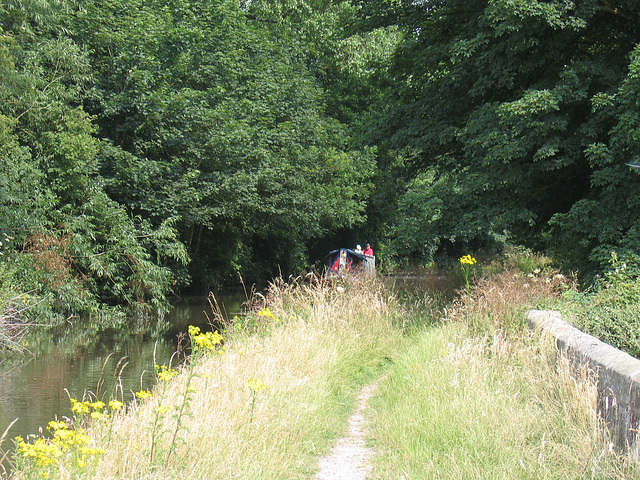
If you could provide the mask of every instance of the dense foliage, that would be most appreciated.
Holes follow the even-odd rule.
[[[164,256],[184,263],[188,258],[168,218],[154,226],[147,219],[133,217],[126,207],[108,196],[105,190],[105,180],[100,173],[101,153],[108,143],[98,136],[91,117],[81,106],[94,79],[87,50],[70,39],[65,22],[72,6],[56,2],[0,3],[0,74],[2,81],[0,92],[0,185],[0,234],[2,238],[3,288],[10,289],[13,283],[39,298],[39,319],[48,321],[46,312],[69,315],[97,313],[107,305],[126,304],[136,313],[165,310],[164,294],[172,281],[172,272],[161,263]]]
[[[0,91],[0,163],[0,229],[3,257],[15,283],[37,295],[44,309],[69,315],[93,313],[107,305],[127,304],[134,310],[164,311],[168,293],[193,285],[200,292],[240,272],[255,280],[276,273],[279,267],[289,272],[308,264],[308,245],[333,231],[362,223],[364,204],[376,162],[372,148],[350,149],[348,127],[341,119],[354,113],[324,91],[320,71],[333,61],[327,51],[307,52],[308,45],[319,38],[297,38],[293,13],[279,13],[256,1],[243,7],[234,1],[173,2],[52,1],[0,2],[0,71],[3,87]],[[318,28],[339,30],[338,17],[330,17]],[[331,49],[331,42],[323,41],[322,50]]]
[[[619,260],[615,252],[611,258],[611,264],[610,269],[600,276],[589,290],[579,292],[571,290],[567,291],[559,308],[563,311],[563,315],[576,327],[635,357],[640,359],[640,271],[638,267]]]
[[[421,255],[427,259],[436,251],[452,245],[485,245],[493,239],[506,239],[538,249],[553,249],[557,259],[584,271],[603,268],[613,247],[621,254],[634,255],[638,248],[640,178],[624,163],[634,162],[640,152],[637,145],[637,44],[640,40],[640,6],[634,1],[562,0],[491,0],[388,1],[362,2],[366,25],[396,25],[406,34],[388,71],[393,83],[377,121],[375,141],[402,158],[398,170],[406,179],[398,196],[398,213],[389,225],[395,253]]]
[[[0,0],[0,245],[3,296],[29,291],[43,314],[50,311],[63,316],[97,314],[121,304],[138,313],[163,312],[170,292],[205,292],[242,275],[251,282],[305,269],[333,248],[372,241],[383,269],[401,261],[428,264],[442,254],[457,255],[512,242],[552,253],[556,261],[586,275],[606,268],[612,250],[629,265],[637,263],[640,244],[640,177],[626,165],[640,160],[637,138],[640,49],[640,6],[630,0],[269,0],[133,0]]]

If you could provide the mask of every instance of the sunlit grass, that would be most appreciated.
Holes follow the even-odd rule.
[[[563,361],[557,367],[549,362],[549,352],[539,345],[490,348],[482,340],[469,338],[462,323],[426,330],[395,364],[379,385],[373,405],[372,437],[379,454],[376,458],[376,478],[479,478],[483,479],[548,478],[618,478],[612,468],[614,459],[596,413],[595,386],[585,371],[577,382],[569,374],[569,366]]]
[[[417,479],[544,479],[635,478],[640,472],[635,464],[615,454],[598,414],[595,383],[592,373],[585,370],[574,372],[566,360],[558,356],[551,342],[525,330],[517,319],[538,302],[553,300],[554,293],[563,290],[561,278],[535,278],[509,271],[491,279],[483,280],[451,308],[447,322],[418,332],[381,381],[372,404],[375,414],[371,419],[373,444],[378,453],[375,459],[375,479]]]
[[[405,306],[376,279],[330,283],[311,277],[292,282],[276,281],[266,295],[254,298],[251,313],[233,322],[220,338],[206,332],[191,332],[201,338],[191,363],[177,369],[157,366],[158,385],[125,408],[117,409],[85,430],[102,454],[92,477],[98,479],[312,479],[318,468],[318,462],[347,430],[347,420],[355,408],[357,394],[364,385],[374,382],[379,385],[368,409],[369,441],[375,450],[373,479],[540,479],[629,478],[638,473],[633,464],[613,453],[597,413],[594,382],[588,371],[572,372],[567,363],[557,358],[549,342],[525,331],[521,317],[528,307],[551,301],[565,286],[561,277],[537,278],[508,271],[470,287],[460,300],[442,310],[442,304],[416,295],[405,298],[413,303]],[[79,472],[61,464],[49,478],[76,478]],[[30,478],[25,469],[15,477]],[[205,340],[216,337],[209,350]]]
[[[179,475],[188,478],[219,479],[236,478],[268,479],[310,478],[317,468],[318,457],[327,452],[335,438],[343,433],[360,387],[379,374],[402,341],[400,330],[395,327],[389,296],[376,282],[338,285],[321,283],[312,285],[301,284],[289,292],[290,284],[275,285],[267,299],[271,315],[260,314],[264,334],[230,333],[224,354],[206,358],[195,367],[189,417],[183,420],[183,429],[169,465],[149,465],[148,454],[151,442],[149,427],[153,413],[158,406],[153,396],[135,405],[128,414],[115,418],[111,438],[95,478],[175,478]],[[186,380],[184,372],[172,379],[171,391],[163,394],[162,405],[180,405],[181,397],[171,398],[171,392],[182,392]],[[167,435],[155,438],[157,455],[169,448]],[[171,429],[171,414],[164,417],[165,426],[156,430]],[[272,326],[263,322],[267,319],[274,321]]]

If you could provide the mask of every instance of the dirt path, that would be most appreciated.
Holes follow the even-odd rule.
[[[358,397],[357,409],[349,419],[349,431],[347,436],[338,440],[330,455],[319,461],[320,470],[316,476],[315,480],[365,480],[372,469],[370,460],[374,453],[372,449],[367,447],[366,440],[367,429],[363,411],[367,406],[367,402],[374,392],[377,386],[376,384],[370,384],[362,389]]]

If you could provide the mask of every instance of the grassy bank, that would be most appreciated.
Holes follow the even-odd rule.
[[[254,479],[309,478],[315,470],[317,458],[329,448],[333,439],[343,431],[345,422],[355,403],[355,396],[363,384],[379,375],[403,341],[392,299],[379,283],[346,283],[337,288],[333,284],[301,282],[295,286],[281,283],[275,284],[256,312],[237,322],[226,335],[224,347],[203,355],[190,367],[181,368],[180,374],[160,382],[150,397],[137,400],[126,413],[121,409],[104,422],[93,420],[87,433],[105,453],[85,459],[82,469],[72,457],[64,471],[60,462],[37,468],[30,462],[21,462],[32,467],[16,478],[34,478],[34,474],[51,473],[51,478],[72,478],[71,472],[80,470],[90,478],[110,479],[135,478]],[[177,418],[187,399],[186,414]],[[91,411],[82,416],[88,421]]]
[[[375,478],[382,479],[554,479],[617,479],[638,478],[640,471],[635,464],[616,453],[597,413],[595,384],[592,372],[572,370],[565,358],[558,358],[552,343],[545,337],[524,329],[524,312],[530,308],[557,305],[559,294],[571,287],[565,278],[559,275],[539,276],[507,271],[488,279],[483,279],[450,308],[448,322],[424,330],[413,336],[379,384],[377,396],[372,403],[374,410],[372,437],[378,454],[375,458]]]
[[[595,410],[595,392],[588,371],[573,377],[564,362],[556,363],[548,345],[526,333],[520,320],[525,309],[551,300],[566,284],[561,277],[528,277],[509,270],[477,284],[460,300],[442,310],[430,297],[414,298],[411,304],[403,304],[377,280],[328,283],[310,278],[291,283],[275,282],[265,298],[256,298],[253,312],[230,326],[222,344],[213,336],[194,331],[191,340],[199,346],[190,363],[175,370],[172,365],[158,368],[159,382],[153,392],[138,392],[138,399],[125,409],[116,403],[101,405],[93,399],[75,402],[71,426],[51,425],[52,433],[72,431],[87,438],[59,448],[60,455],[47,462],[47,449],[28,457],[25,445],[16,457],[16,478],[168,479],[309,479],[316,473],[318,461],[345,431],[359,391],[367,383],[378,383],[369,418],[371,442],[377,452],[373,476],[379,479],[462,478],[630,478],[636,467],[612,451]]]

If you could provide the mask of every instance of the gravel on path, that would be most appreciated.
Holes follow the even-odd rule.
[[[376,389],[377,384],[371,384],[364,387],[358,397],[357,409],[349,419],[349,431],[347,436],[339,439],[336,445],[328,456],[321,459],[319,463],[320,469],[315,478],[317,480],[364,480],[373,468],[369,461],[375,452],[367,446],[366,437],[367,432],[365,419],[363,413],[367,406],[367,402]]]

